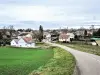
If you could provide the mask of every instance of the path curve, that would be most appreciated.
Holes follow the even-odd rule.
[[[59,44],[51,43],[47,42],[48,44],[52,44],[51,45],[60,47],[68,51],[75,56],[77,64],[77,66],[80,72],[80,75],[100,75],[100,56],[95,55],[83,52],[76,50],[73,49]]]

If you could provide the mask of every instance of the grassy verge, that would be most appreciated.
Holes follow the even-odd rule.
[[[37,70],[35,70],[30,74],[28,75],[72,75],[74,70],[75,64],[75,60],[73,56],[68,52],[60,48],[54,47],[51,48],[54,50],[54,58],[51,59],[46,65],[41,67]]]
[[[52,49],[39,49],[41,48],[33,49],[18,48],[3,47],[0,47],[0,75],[27,75],[34,70],[38,69],[39,67],[44,65],[52,58],[53,58],[54,53]]]
[[[67,43],[60,43],[60,44],[73,48],[78,50],[81,51],[93,54],[98,55],[100,56],[100,46],[94,46],[90,45],[80,42],[74,42],[69,44]]]
[[[50,46],[47,44],[42,42],[38,42],[37,41],[36,46]]]
[[[36,45],[38,48],[47,49],[51,48],[50,47],[50,45],[43,42],[37,42]]]

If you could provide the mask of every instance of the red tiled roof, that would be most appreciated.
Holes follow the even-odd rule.
[[[69,35],[65,34],[60,34],[59,39],[68,39],[69,37]]]
[[[28,43],[32,42],[32,38],[30,37],[24,37],[23,40],[27,43]]]

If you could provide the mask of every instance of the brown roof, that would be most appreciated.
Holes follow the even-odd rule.
[[[62,34],[60,34],[59,39],[68,39],[69,37],[70,36],[64,33]]]
[[[23,40],[27,43],[32,43],[33,41],[31,37],[24,37]]]

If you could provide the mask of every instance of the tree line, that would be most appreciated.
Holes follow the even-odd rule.
[[[100,39],[100,27],[97,32],[96,30],[93,34],[94,37],[99,37]]]

